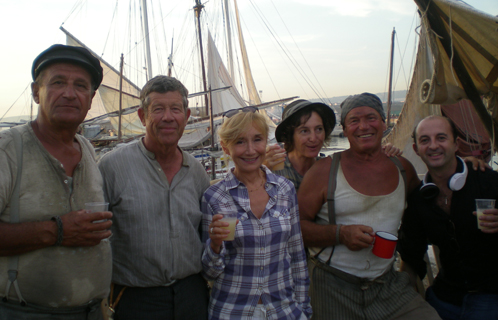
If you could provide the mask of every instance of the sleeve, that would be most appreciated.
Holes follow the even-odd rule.
[[[110,211],[112,208],[112,204],[110,200],[108,184],[109,183],[109,179],[108,170],[105,169],[106,165],[105,167],[106,160],[101,159],[98,163],[98,167],[101,173],[101,174],[103,181],[103,189],[104,197],[105,201],[109,203],[110,204],[109,209]]]
[[[412,197],[408,199],[408,206],[404,213],[399,234],[399,239],[397,249],[399,252],[403,261],[409,264],[419,276],[421,280],[425,277],[427,270],[427,266],[424,260],[424,256],[427,250],[428,246],[427,236],[425,231],[421,217],[423,208],[421,206],[417,206],[416,202],[417,200]]]
[[[288,242],[288,248],[291,258],[291,263],[292,275],[294,283],[294,290],[296,301],[300,303],[302,311],[310,318],[312,313],[310,302],[310,297],[308,293],[310,283],[307,266],[307,261],[300,226],[299,211],[297,201],[297,196],[293,184],[290,189],[292,202],[290,207],[291,227],[291,235]]]
[[[203,277],[209,281],[216,279],[219,275],[223,273],[225,266],[224,259],[226,250],[223,242],[223,244],[219,254],[214,253],[210,245],[211,241],[209,237],[209,226],[212,220],[213,211],[206,198],[208,193],[211,189],[208,189],[202,198],[201,202],[202,220],[202,225],[201,238],[204,245],[204,249],[201,261],[203,269]]]
[[[5,146],[5,149],[1,148],[0,151],[0,217],[10,201],[12,194],[16,178],[18,167],[15,159],[11,158],[11,156],[16,157],[17,155],[15,151],[13,153],[9,154],[7,150],[9,148],[13,148],[14,143],[10,143],[9,145],[6,144],[1,146]],[[5,134],[0,137],[0,139],[7,139]],[[11,222],[10,221],[3,221],[5,222]],[[2,216],[2,221],[4,218]]]

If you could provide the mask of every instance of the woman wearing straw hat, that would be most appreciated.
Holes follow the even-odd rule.
[[[336,123],[336,118],[332,109],[323,103],[315,103],[301,99],[293,102],[286,107],[283,113],[281,122],[277,127],[275,133],[277,141],[284,143],[287,157],[283,157],[283,151],[278,145],[270,146],[267,155],[267,164],[270,169],[274,169],[279,163],[284,162],[284,168],[280,170],[275,170],[274,172],[285,177],[294,183],[296,190],[298,189],[304,175],[308,170],[316,161],[320,151],[324,144],[330,137]]]

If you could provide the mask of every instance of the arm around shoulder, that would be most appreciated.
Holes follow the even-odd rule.
[[[410,193],[420,184],[420,180],[414,167],[406,158],[399,156],[398,157],[398,158],[401,162],[405,170],[407,177],[407,182],[408,188],[407,192]]]

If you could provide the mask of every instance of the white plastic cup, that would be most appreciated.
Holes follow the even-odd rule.
[[[229,223],[229,226],[225,227],[221,227],[222,229],[226,229],[230,230],[230,232],[225,239],[222,240],[227,241],[233,241],[235,237],[235,233],[237,218],[237,211],[221,211],[218,213],[223,215],[223,217],[220,221]]]
[[[480,217],[485,214],[484,213],[483,211],[489,209],[494,209],[495,207],[495,199],[476,199],[476,205],[477,221],[477,225],[478,229],[482,230],[485,229],[489,229],[489,227],[485,227],[480,225],[480,222],[479,217]]]
[[[108,207],[109,203],[107,202],[87,202],[89,203],[85,203],[85,209],[87,213],[101,212],[108,211]],[[101,220],[92,221],[94,222],[92,223],[97,223],[104,222],[107,220],[105,219]]]

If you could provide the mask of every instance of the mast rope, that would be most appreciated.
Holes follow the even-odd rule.
[[[317,91],[315,87],[310,81],[309,77],[306,75],[302,69],[297,63],[296,59],[290,54],[285,46],[282,41],[279,40],[273,31],[269,26],[266,19],[261,12],[254,3],[253,0],[249,0],[251,4],[257,13],[260,17],[262,22],[269,32],[272,37],[274,38],[278,45],[284,53],[284,55],[288,58],[291,63],[296,69],[301,76],[317,96],[320,97],[320,95]],[[278,9],[277,12],[278,15]],[[272,3],[273,5],[273,0]]]

